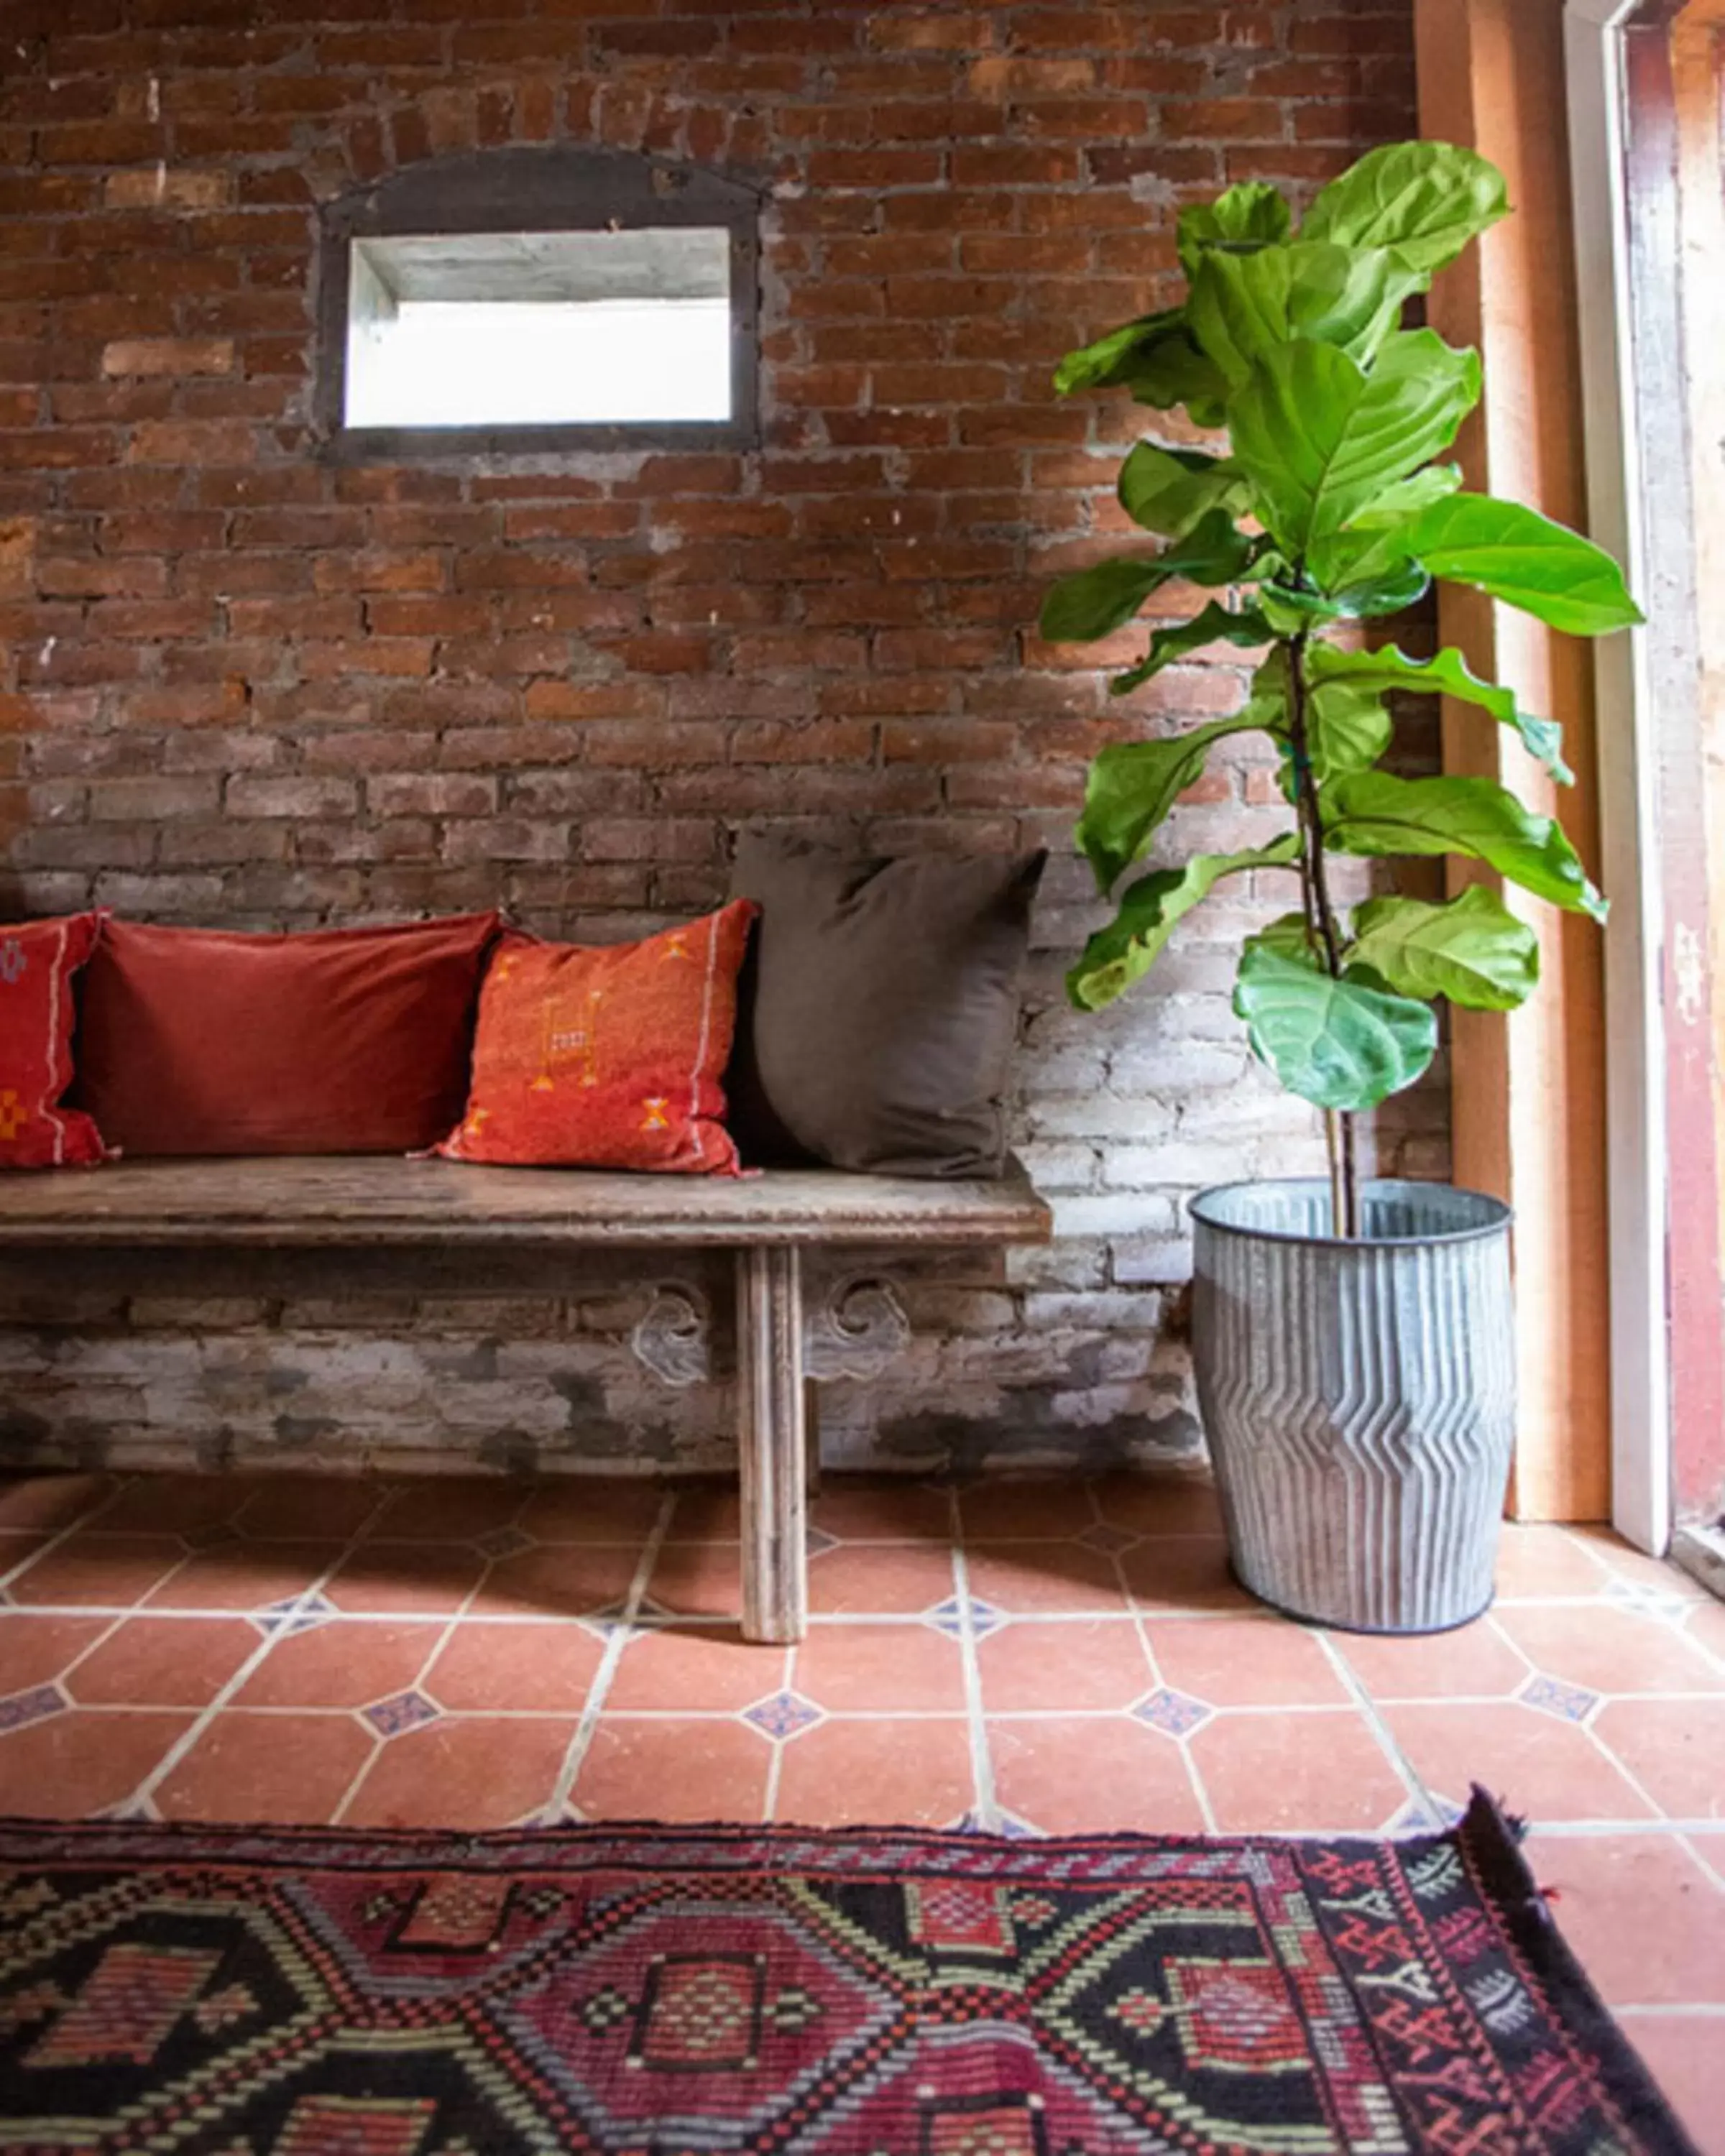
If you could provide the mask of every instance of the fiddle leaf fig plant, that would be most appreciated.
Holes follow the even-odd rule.
[[[1583,536],[1523,506],[1468,490],[1447,454],[1482,390],[1479,356],[1403,321],[1406,302],[1508,208],[1502,174],[1473,151],[1420,141],[1375,150],[1322,190],[1299,223],[1275,187],[1240,185],[1178,220],[1185,302],[1118,327],[1063,360],[1055,381],[1061,393],[1124,386],[1138,403],[1227,434],[1225,450],[1138,443],[1118,475],[1122,507],[1161,548],[1124,553],[1060,579],[1046,594],[1040,625],[1050,641],[1100,640],[1130,624],[1163,587],[1176,581],[1214,593],[1189,620],[1154,628],[1142,656],[1112,678],[1113,694],[1137,691],[1169,664],[1219,644],[1264,653],[1239,711],[1178,735],[1106,747],[1091,764],[1077,838],[1104,896],[1114,896],[1219,740],[1254,731],[1274,742],[1291,825],[1265,846],[1150,869],[1118,890],[1117,917],[1091,937],[1067,984],[1081,1009],[1106,1006],[1148,972],[1179,921],[1225,880],[1269,868],[1297,872],[1300,908],[1246,938],[1234,1001],[1255,1051],[1286,1087],[1328,1116],[1337,1233],[1358,1232],[1350,1116],[1416,1081],[1437,1050],[1436,998],[1481,1010],[1513,1009],[1538,983],[1534,932],[1483,882],[1442,904],[1385,896],[1344,910],[1330,893],[1329,857],[1460,856],[1558,906],[1603,920],[1606,908],[1558,824],[1482,777],[1401,778],[1378,767],[1394,737],[1392,694],[1450,695],[1512,730],[1557,783],[1572,783],[1555,722],[1522,710],[1511,688],[1479,678],[1454,648],[1423,659],[1370,639],[1359,625],[1402,612],[1440,578],[1467,585],[1574,635],[1604,634],[1641,619],[1614,559]]]

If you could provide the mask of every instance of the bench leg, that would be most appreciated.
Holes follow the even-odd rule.
[[[783,1644],[801,1640],[806,1628],[806,1469],[800,1253],[793,1248],[745,1249],[737,1256],[738,1401],[742,1545],[743,1633],[752,1643]]]

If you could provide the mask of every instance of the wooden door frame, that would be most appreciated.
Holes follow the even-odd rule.
[[[1703,757],[1697,642],[1674,90],[1669,41],[1681,0],[1567,0],[1564,25],[1590,516],[1593,536],[1621,558],[1651,616],[1645,629],[1601,640],[1595,649],[1604,879],[1614,906],[1606,937],[1614,1525],[1640,1548],[1663,1554],[1672,1536],[1674,1500],[1695,1506],[1719,1473],[1725,1396],[1721,1366],[1721,1287]],[[1661,515],[1646,514],[1647,476],[1657,470]]]

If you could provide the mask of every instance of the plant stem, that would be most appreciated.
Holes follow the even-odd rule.
[[[1341,940],[1327,887],[1327,864],[1315,775],[1311,762],[1308,719],[1308,693],[1303,663],[1310,632],[1302,629],[1287,640],[1289,739],[1302,850],[1300,867],[1302,901],[1309,935],[1317,945],[1326,970],[1332,980],[1342,976]],[[1326,1132],[1332,1188],[1332,1233],[1352,1240],[1360,1233],[1358,1177],[1353,1119],[1348,1114],[1326,1111]]]

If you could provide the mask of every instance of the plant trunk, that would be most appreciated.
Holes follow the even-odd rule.
[[[1310,757],[1307,684],[1303,668],[1308,634],[1304,630],[1287,640],[1289,737],[1301,845],[1299,869],[1307,935],[1330,978],[1341,978],[1341,941],[1327,889],[1327,866],[1316,780]],[[1325,1120],[1330,1172],[1332,1232],[1340,1238],[1354,1239],[1360,1234],[1358,1181],[1353,1116],[1344,1111],[1326,1111]]]

